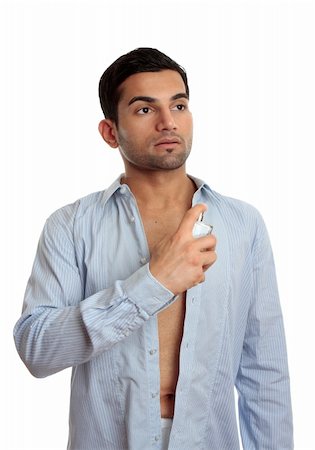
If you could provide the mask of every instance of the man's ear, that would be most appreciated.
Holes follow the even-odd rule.
[[[101,135],[104,140],[109,146],[113,148],[117,148],[119,145],[117,137],[118,137],[117,129],[115,123],[111,120],[107,119],[103,119],[99,124],[98,129]]]

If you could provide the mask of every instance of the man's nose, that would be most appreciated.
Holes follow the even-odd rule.
[[[168,131],[176,129],[177,127],[174,117],[172,113],[173,112],[168,109],[164,109],[166,110],[161,110],[159,113],[158,119],[157,126],[158,131],[168,130]]]

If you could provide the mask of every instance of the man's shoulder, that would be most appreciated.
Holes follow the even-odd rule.
[[[260,215],[259,210],[252,204],[242,199],[237,198],[215,192],[216,197],[219,199],[221,206],[229,209],[232,211],[238,212],[241,214]]]
[[[209,192],[209,206],[213,205],[217,210],[221,218],[222,222],[221,222],[230,238],[236,242],[245,242],[251,245],[255,242],[268,239],[268,233],[265,222],[262,215],[258,209],[250,203],[240,199],[221,194],[215,191],[211,190]]]
[[[54,211],[47,219],[47,223],[52,225],[66,226],[71,227],[74,223],[88,218],[88,217],[92,219],[105,212],[105,206],[112,192],[111,187],[110,188],[88,194],[78,199],[71,203],[65,205]]]
[[[211,186],[201,179],[191,175],[189,175],[193,180],[198,188],[206,197],[206,202],[219,209],[223,213],[233,213],[240,216],[248,215],[259,216],[260,214],[256,207],[249,203],[243,200],[220,193],[212,188]]]
[[[213,207],[220,216],[222,221],[222,225],[224,225],[229,233],[251,237],[249,236],[255,237],[258,229],[265,227],[264,220],[260,212],[257,207],[248,202],[241,199],[226,195],[218,192],[209,187],[208,185],[204,184],[205,194],[206,197],[203,197],[208,205],[209,211],[209,218],[211,221],[211,215],[210,211]]]
[[[221,212],[223,214],[233,215],[240,218],[258,218],[262,216],[259,211],[255,206],[248,202],[241,199],[226,195],[218,192],[206,186],[206,191],[210,202],[214,204]]]

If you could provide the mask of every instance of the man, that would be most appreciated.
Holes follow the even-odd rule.
[[[141,48],[122,56],[105,71],[100,81],[99,92],[105,119],[98,124],[101,135],[112,148],[119,148],[126,170],[106,191],[92,194],[55,212],[46,222],[25,296],[23,313],[15,328],[16,345],[21,357],[33,375],[41,378],[72,366],[69,450],[100,450],[185,449],[238,450],[239,446],[234,400],[234,385],[239,393],[239,422],[244,449],[287,450],[292,448],[292,424],[285,340],[271,248],[263,221],[254,208],[242,202],[219,195],[200,180],[186,174],[185,163],[192,146],[192,118],[189,108],[189,91],[185,70],[157,49]],[[202,212],[205,222],[214,226],[213,234],[195,238],[192,228]]]

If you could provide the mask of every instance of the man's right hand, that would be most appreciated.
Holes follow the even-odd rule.
[[[149,266],[151,274],[162,284],[168,289],[176,295],[184,292],[188,289],[204,281],[205,277],[204,273],[216,260],[215,245],[216,247],[216,239],[214,235],[210,235],[198,238],[194,238],[192,232],[194,225],[201,213],[206,210],[206,204],[198,204],[187,211],[175,234],[160,241],[155,247],[152,253]]]

